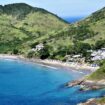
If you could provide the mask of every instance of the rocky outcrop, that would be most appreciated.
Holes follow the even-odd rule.
[[[73,87],[79,85],[80,87],[80,89],[81,91],[94,90],[105,88],[105,84],[102,83],[104,82],[99,82],[88,80],[80,79],[82,80],[77,80],[69,82],[64,85],[67,87]]]
[[[105,99],[104,101],[105,97],[104,95],[102,98],[92,98],[83,103],[77,104],[78,105],[105,105]]]
[[[98,104],[97,103],[96,99],[92,98],[94,99],[89,99],[87,102],[78,104],[79,105],[100,105]]]
[[[81,85],[82,84],[84,80],[76,80],[69,82],[65,84],[65,86],[69,87],[78,86],[76,85]]]

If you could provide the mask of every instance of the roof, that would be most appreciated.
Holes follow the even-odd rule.
[[[82,56],[80,55],[74,55],[73,57],[75,58],[80,57]]]
[[[43,47],[45,46],[41,43],[37,45],[35,46],[37,47]]]

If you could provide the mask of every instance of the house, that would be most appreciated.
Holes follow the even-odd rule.
[[[35,48],[32,48],[31,51],[39,51],[44,48],[44,46],[41,42],[40,44],[36,45]]]
[[[65,57],[67,60],[67,62],[81,62],[81,63],[85,62],[85,58],[81,57],[83,56],[79,54],[77,55],[66,55]]]
[[[36,45],[36,51],[39,51],[44,48],[44,46],[41,42],[40,44]]]

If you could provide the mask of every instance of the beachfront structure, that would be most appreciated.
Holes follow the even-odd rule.
[[[40,44],[36,45],[36,50],[39,51],[44,48],[44,46],[41,42]]]
[[[79,55],[75,55],[71,57],[75,58],[81,58],[81,55],[77,54]]]
[[[83,56],[79,54],[77,55],[71,55],[73,56],[69,55],[66,55],[67,62],[73,62],[84,63],[85,62],[85,58],[81,57]]]
[[[103,48],[97,51],[93,51],[91,55],[92,59],[92,61],[101,60],[105,59],[105,48]]]

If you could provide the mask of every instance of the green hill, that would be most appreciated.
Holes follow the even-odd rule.
[[[30,47],[28,41],[33,42],[33,40],[37,40],[37,39],[45,36],[49,33],[63,29],[64,27],[68,27],[68,23],[64,21],[64,20],[53,14],[43,9],[29,6],[29,5],[22,3],[18,3],[14,4],[10,4],[3,6],[0,5],[0,53],[13,53],[11,52],[15,49],[20,49],[20,51],[18,52],[22,53],[26,52]]]
[[[90,75],[87,79],[94,80],[101,80],[105,79],[105,62],[104,60],[100,68],[101,69],[99,69],[95,72]]]
[[[17,3],[15,4],[11,4],[3,6],[0,6],[0,53],[11,53],[26,54],[39,43],[44,43],[45,49],[44,51],[40,52],[35,53],[33,52],[32,56],[39,57],[40,57],[42,53],[43,52],[45,55],[46,51],[48,55],[46,58],[65,60],[65,56],[67,55],[76,54],[81,54],[86,57],[89,55],[86,52],[87,50],[105,47],[105,8],[102,9],[92,14],[92,15],[81,21],[73,24],[69,24],[54,14],[51,13],[45,10],[40,8],[36,8],[23,3]]]
[[[64,59],[65,55],[75,54],[82,53],[86,56],[87,56],[86,51],[87,50],[98,48],[105,47],[105,8],[102,9],[94,13],[85,19],[81,21],[70,25],[69,27],[65,28],[62,30],[48,34],[48,36],[44,37],[39,39],[38,41],[47,41],[47,45],[48,45],[54,49],[50,51],[52,51],[54,56],[50,58],[58,59],[62,59],[60,60]],[[38,40],[34,41],[37,42],[37,41]],[[88,47],[85,47],[86,46]],[[82,50],[83,49],[85,50]]]
[[[85,40],[85,42],[93,43],[94,45],[94,41],[95,42],[100,39],[100,40],[103,39],[105,40],[105,7],[103,8],[102,9],[97,11],[97,12],[94,13],[83,21],[82,23],[87,24],[88,24],[90,28],[94,31],[95,35],[94,36],[90,38]]]
[[[101,81],[100,84],[103,83],[101,84],[105,83],[105,60],[104,60],[101,65],[100,69],[99,69],[87,77],[86,76],[86,80],[90,80],[97,83],[97,82]],[[95,100],[95,104],[100,105],[104,105],[105,103],[105,96],[104,96],[100,98]]]
[[[100,39],[101,41],[101,39],[105,40],[105,8],[102,8],[102,9],[94,13],[87,18],[79,22],[75,23],[71,25],[70,26],[70,27],[59,32],[58,31],[58,35],[56,32],[55,40],[57,35],[58,41],[62,39],[66,39],[64,40],[69,43],[74,41],[74,40],[78,41],[76,40],[92,44],[96,44],[94,43],[96,42]],[[60,37],[63,36],[62,38]]]

